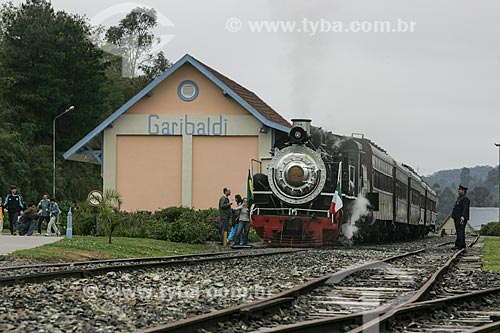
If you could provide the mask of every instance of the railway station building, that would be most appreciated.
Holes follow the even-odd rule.
[[[266,171],[266,166],[250,161],[257,160],[268,161],[271,157],[271,149],[276,141],[285,138],[292,125],[252,92],[191,56],[187,54],[152,82],[67,151],[64,155],[64,159],[101,165],[104,189],[116,189],[123,198],[122,208],[127,211],[144,210],[153,211],[172,206],[184,206],[199,209],[216,207],[224,187],[230,188],[233,196],[238,193],[245,197],[248,172],[251,166]]]

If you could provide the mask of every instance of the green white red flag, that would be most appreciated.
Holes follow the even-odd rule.
[[[337,182],[336,189],[332,198],[332,201],[330,206],[329,211],[331,214],[335,215],[335,219],[337,220],[340,213],[340,210],[343,206],[342,197],[341,184],[342,162],[339,163],[338,177]]]

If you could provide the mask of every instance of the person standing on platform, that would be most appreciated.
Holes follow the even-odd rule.
[[[49,224],[47,228],[47,232],[46,236],[52,236],[57,235],[55,236],[60,236],[60,233],[56,223],[58,215],[59,215],[61,211],[60,210],[57,202],[53,197],[50,201],[50,220]],[[53,228],[54,232],[51,232]]]
[[[467,199],[466,193],[468,189],[460,184],[458,191],[458,197],[454,205],[451,216],[454,221],[456,233],[456,237],[455,248],[460,249],[466,248],[465,237],[465,228],[469,219],[469,213],[470,201],[468,197]]]
[[[46,221],[48,226],[50,219],[50,201],[48,197],[48,193],[44,193],[42,198],[38,204],[39,215],[40,215],[38,219],[38,235],[42,235],[42,227],[43,221]]]
[[[220,239],[221,241],[221,245],[224,245],[224,240],[225,242],[224,236],[226,232],[226,236],[229,228],[229,221],[231,217],[232,209],[231,211],[231,206],[234,202],[229,199],[231,192],[229,188],[223,188],[223,194],[219,200],[219,212],[221,223],[221,235]]]
[[[239,215],[239,211],[236,210],[237,208],[232,211],[232,215],[230,233],[228,238],[228,242],[234,240],[234,244],[238,244],[240,240],[235,238],[238,227]],[[238,195],[235,195],[235,201],[237,206],[241,204],[242,200],[243,200],[240,194],[236,194]]]
[[[239,221],[235,239],[239,242],[234,245],[248,245],[248,239],[250,228],[250,219],[247,198],[243,198],[243,200],[240,204],[236,209],[239,214]],[[244,234],[242,235],[243,230],[244,230]]]
[[[24,208],[23,200],[21,195],[17,193],[17,187],[13,184],[10,189],[10,192],[5,198],[3,205],[8,211],[11,235],[15,235],[17,230],[18,219],[21,212]]]

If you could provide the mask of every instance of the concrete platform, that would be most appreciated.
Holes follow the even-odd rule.
[[[0,255],[5,255],[17,250],[22,249],[28,249],[55,242],[64,238],[62,237],[57,237],[35,236],[17,236],[7,235],[3,234],[5,235],[0,235]]]

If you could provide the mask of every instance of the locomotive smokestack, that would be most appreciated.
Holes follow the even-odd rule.
[[[300,127],[305,130],[309,137],[311,134],[311,120],[309,119],[292,119],[293,127]]]

